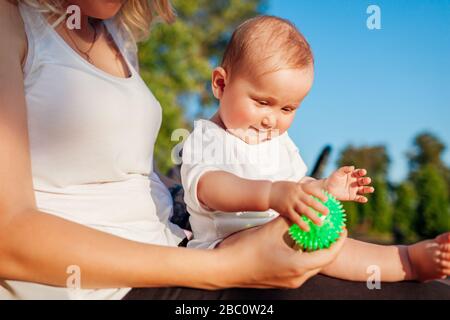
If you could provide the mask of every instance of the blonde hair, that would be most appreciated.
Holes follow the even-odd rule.
[[[231,38],[225,50],[221,65],[227,72],[233,74],[237,71],[252,72],[252,74],[263,65],[264,73],[266,73],[278,70],[282,68],[302,68],[310,65],[314,63],[313,55],[310,46],[307,41],[297,28],[288,20],[273,16],[263,15],[248,20],[239,25],[233,33]]]
[[[148,38],[150,32],[150,28],[153,23],[158,21],[157,17],[167,23],[172,23],[175,19],[175,13],[169,0],[127,0],[122,7],[114,19],[126,29],[136,42],[142,41]],[[65,14],[64,4],[67,2],[63,0],[18,0],[42,12],[52,15],[61,16]]]

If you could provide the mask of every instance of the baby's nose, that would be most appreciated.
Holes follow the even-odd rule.
[[[272,128],[275,127],[275,122],[276,122],[274,118],[272,117],[264,117],[262,121],[262,126],[266,129]]]

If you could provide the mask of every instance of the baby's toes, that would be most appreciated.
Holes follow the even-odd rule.
[[[450,252],[440,252],[439,256],[440,260],[449,261],[450,261]]]
[[[436,271],[439,278],[444,279],[446,279],[449,275],[450,277],[450,267],[444,265],[446,264],[443,264],[439,263],[437,267],[438,267]]]
[[[439,251],[443,252],[444,253],[450,253],[450,243],[442,243],[444,244],[440,244],[439,247]]]
[[[446,268],[448,269],[440,269],[441,279],[445,279],[450,276],[450,268]]]
[[[440,235],[435,238],[438,243],[442,245],[443,244],[450,244],[450,232],[446,232],[448,233],[444,233]]]
[[[442,260],[439,261],[439,268],[442,273],[448,275],[448,271],[450,271],[450,261],[442,259]]]

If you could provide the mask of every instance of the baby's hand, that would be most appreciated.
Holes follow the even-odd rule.
[[[355,201],[361,203],[365,203],[369,200],[363,195],[365,194],[374,192],[374,188],[370,185],[371,181],[371,177],[364,177],[368,172],[364,169],[357,169],[353,166],[345,166],[332,173],[324,182],[325,189],[332,194],[339,200],[344,201]]]
[[[311,208],[325,215],[329,213],[328,208],[311,197],[311,195],[316,197],[325,202],[327,201],[327,197],[323,193],[319,183],[307,183],[303,184],[286,181],[280,181],[278,182],[273,182],[271,187],[269,204],[271,209],[276,210],[280,215],[289,219],[300,227],[303,231],[309,231],[309,227],[307,223],[301,219],[300,215],[304,215],[311,219],[316,225],[321,225],[322,221],[316,213]]]

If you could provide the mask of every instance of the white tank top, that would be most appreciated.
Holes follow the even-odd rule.
[[[162,114],[160,105],[138,74],[136,45],[112,19],[103,21],[126,61],[131,74],[130,78],[122,78],[111,75],[86,61],[70,47],[37,10],[20,2],[19,6],[28,40],[28,53],[24,70],[24,78],[33,179],[36,201],[39,210],[106,232],[128,239],[151,244],[176,246],[184,236],[182,230],[168,221],[172,211],[172,202],[170,194],[152,168],[154,145],[161,123]],[[49,298],[65,299],[76,298],[87,298],[102,299],[123,297],[130,289],[75,290],[15,281],[0,281],[0,298],[44,299]]]

